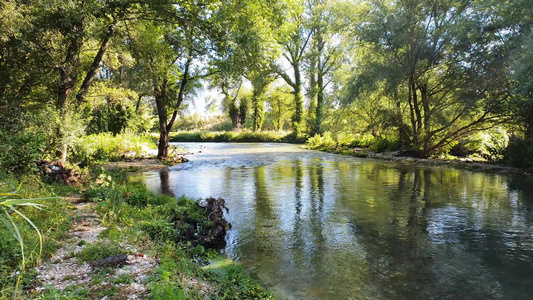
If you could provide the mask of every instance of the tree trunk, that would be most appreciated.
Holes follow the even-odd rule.
[[[430,141],[431,137],[431,127],[430,129],[431,123],[430,124],[431,118],[431,110],[430,112],[428,93],[427,83],[426,83],[419,86],[419,90],[421,95],[421,99],[423,111],[424,112],[423,119],[423,132],[422,134],[424,138],[424,148],[425,150],[429,148]]]
[[[158,147],[158,151],[157,158],[161,159],[164,158],[168,157],[169,141],[169,132],[166,131],[166,126],[161,126],[160,129],[160,135]]]
[[[298,135],[300,134],[300,125],[302,124],[303,116],[303,100],[301,92],[301,76],[299,66],[296,62],[293,67],[295,74],[294,90],[293,92],[295,100],[295,110],[293,115],[292,122],[293,131]]]
[[[81,21],[72,27],[73,37],[70,39],[64,63],[59,69],[60,77],[60,84],[57,93],[57,109],[59,110],[61,118],[64,120],[66,113],[66,108],[69,96],[72,90],[75,86],[77,82],[76,74],[73,74],[74,68],[77,63],[77,59],[81,50],[82,44],[82,40],[80,36],[83,29],[83,23]],[[62,136],[62,141],[60,165],[64,165],[66,162],[68,146],[65,140],[66,136]]]
[[[82,103],[84,100],[95,77],[102,61],[104,55],[106,51],[110,44],[111,39],[115,33],[116,29],[116,20],[113,24],[109,25],[108,30],[106,34],[102,40],[100,47],[93,61],[89,70],[86,75],[84,80],[76,97],[77,103]]]
[[[233,132],[234,131],[240,131],[242,128],[241,119],[241,115],[238,107],[237,107],[235,99],[232,99],[229,105],[229,114],[232,121]]]
[[[167,96],[168,78],[165,78],[161,87],[158,86],[157,79],[154,78],[153,82],[154,88],[157,111],[159,119],[160,135],[157,158],[161,159],[168,157],[169,137],[172,127],[177,117],[179,107],[183,101],[185,91],[189,78],[189,70],[192,60],[189,58],[186,63],[183,78],[181,83],[175,108],[170,121],[167,123],[168,118],[165,103]]]
[[[261,130],[263,124],[264,118],[264,104],[258,91],[254,90],[252,97],[253,115],[253,131],[257,131]]]
[[[323,118],[324,98],[323,73],[320,69],[317,75],[317,98],[315,116],[315,124],[314,134],[322,134],[322,126]],[[320,58],[319,60],[319,65],[320,63]]]

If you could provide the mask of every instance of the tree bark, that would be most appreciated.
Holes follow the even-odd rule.
[[[301,92],[301,77],[299,65],[298,63],[293,66],[295,74],[294,93],[293,91],[295,102],[295,110],[293,115],[292,122],[293,131],[298,135],[300,134],[299,130],[302,123],[303,117],[303,100]]]
[[[156,97],[156,105],[159,119],[160,135],[157,158],[162,159],[168,157],[169,139],[169,135],[172,129],[172,127],[177,117],[178,111],[180,106],[183,101],[189,78],[189,70],[192,60],[189,58],[186,63],[183,78],[180,87],[177,100],[171,120],[167,123],[168,116],[166,112],[165,101],[168,96],[167,93],[168,79],[165,79],[162,86],[158,89],[156,80],[153,81]]]
[[[317,79],[317,98],[315,116],[315,123],[314,134],[322,134],[322,125],[323,119],[324,97],[324,75],[321,69],[318,70]],[[319,66],[321,62],[320,58],[319,57],[318,62]]]
[[[78,104],[83,102],[88,93],[90,87],[96,75],[102,61],[104,55],[111,42],[111,39],[114,35],[116,31],[116,21],[114,21],[108,28],[107,32],[101,42],[99,50],[94,58],[90,68],[86,75],[84,80],[76,97]]]
[[[60,77],[60,85],[58,86],[57,97],[57,109],[59,110],[61,118],[65,118],[68,99],[71,92],[77,82],[76,74],[73,74],[75,65],[77,64],[76,60],[81,50],[82,45],[82,41],[80,37],[81,33],[83,30],[83,24],[82,21],[74,25],[72,29],[72,35],[70,39],[64,63],[59,69]],[[61,157],[59,164],[63,166],[66,162],[68,146],[65,140],[65,136],[62,137]]]

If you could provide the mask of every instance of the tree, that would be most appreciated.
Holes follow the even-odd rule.
[[[232,122],[233,130],[238,131],[242,130],[244,124],[245,124],[248,112],[249,101],[247,93],[243,87],[243,83],[241,78],[238,82],[232,84],[229,79],[222,79],[218,78],[220,88],[224,96],[223,105],[224,109],[228,114]]]
[[[297,109],[293,108],[299,104],[292,102],[290,98],[291,93],[294,97],[293,91],[290,87],[285,85],[274,88],[273,90],[268,92],[266,97],[268,104],[269,102],[270,110],[269,115],[272,117],[274,128],[279,131],[283,130],[284,124],[292,118],[295,114],[290,112]]]
[[[172,3],[163,3],[156,10],[167,12],[164,23],[151,23],[146,25],[146,30],[140,30],[141,33],[134,44],[137,59],[149,69],[159,121],[160,136],[157,156],[162,159],[168,155],[169,134],[176,119],[185,94],[191,89],[191,83],[201,78],[205,78],[220,72],[232,75],[255,67],[255,62],[268,58],[275,33],[281,22],[281,17],[277,14],[286,7],[286,2],[265,0],[261,1],[231,1],[222,3],[214,0],[204,1],[198,0],[176,6]],[[246,66],[249,61],[252,66]]]
[[[158,158],[168,157],[169,139],[169,134],[176,119],[185,95],[188,83],[191,79],[191,65],[196,54],[193,43],[194,38],[184,25],[176,30],[172,21],[165,24],[156,25],[151,22],[146,22],[137,25],[143,30],[135,30],[136,36],[132,36],[132,50],[138,63],[142,64],[147,71],[146,78],[151,83],[159,124],[159,131],[160,135],[158,149]]]
[[[292,92],[294,99],[294,111],[292,117],[292,127],[294,132],[298,135],[303,121],[304,108],[303,104],[302,87],[303,78],[301,69],[312,33],[306,28],[305,19],[300,9],[291,12],[291,20],[293,28],[288,38],[282,41],[283,52],[282,57],[289,63],[292,73],[292,74],[283,69],[279,66],[275,66],[277,74],[292,88]]]
[[[343,53],[342,32],[346,26],[341,10],[346,9],[350,10],[353,4],[328,0],[310,0],[308,3],[308,9],[310,17],[308,26],[312,34],[311,47],[311,51],[308,56],[309,65],[310,99],[311,103],[310,108],[314,108],[311,129],[311,135],[323,133],[322,124],[324,120],[324,113],[326,101],[326,91],[328,87],[333,81],[333,73],[343,60]]]
[[[493,28],[488,15],[473,2],[455,1],[439,2],[419,0],[396,2],[369,1],[368,17],[363,21],[359,31],[362,53],[358,60],[360,68],[350,84],[349,102],[361,95],[360,92],[374,89],[377,83],[387,87],[388,93],[393,99],[398,99],[397,108],[403,117],[396,124],[405,146],[417,156],[426,157],[460,137],[474,131],[490,128],[505,120],[504,106],[508,98],[508,61],[505,48],[498,41],[507,38],[501,28]]]
[[[276,80],[276,76],[270,68],[265,68],[261,70],[254,70],[250,71],[247,75],[247,79],[252,83],[252,94],[251,99],[252,113],[253,131],[260,131],[262,127],[265,120],[265,94],[270,84]]]
[[[61,163],[66,162],[69,136],[67,128],[75,124],[66,124],[69,115],[76,111],[80,111],[80,105],[84,104],[85,100],[90,88],[98,73],[105,54],[108,49],[120,23],[126,19],[138,14],[137,5],[125,0],[111,1],[80,1],[74,0],[64,1],[58,4],[53,1],[42,0],[33,2],[28,12],[31,16],[31,29],[26,33],[26,37],[45,64],[44,70],[57,72],[58,80],[53,80],[55,86],[47,86],[55,90],[56,98],[56,108],[62,120],[58,130],[62,146]],[[71,101],[73,91],[75,91],[75,102]],[[96,47],[96,51],[91,51],[91,47]]]

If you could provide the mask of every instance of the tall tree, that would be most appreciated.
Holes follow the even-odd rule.
[[[247,75],[247,79],[251,82],[253,87],[251,100],[253,129],[254,131],[258,131],[262,129],[263,124],[265,120],[265,94],[270,84],[276,80],[276,74],[268,67],[264,67],[266,68],[250,71]]]
[[[276,70],[279,75],[292,89],[292,93],[294,97],[294,109],[292,119],[292,127],[294,132],[298,135],[301,128],[303,120],[304,110],[302,90],[303,81],[302,70],[302,66],[311,36],[311,31],[306,26],[306,20],[301,8],[291,12],[291,21],[292,28],[289,37],[281,41],[283,49],[283,58],[287,61],[290,66],[290,73],[288,70],[284,70],[281,66],[275,66]]]
[[[368,55],[363,54],[358,62],[360,68],[353,79],[349,98],[353,100],[362,91],[374,89],[376,83],[383,82],[392,98],[404,99],[397,104],[406,120],[405,145],[417,155],[424,157],[429,155],[460,137],[473,131],[489,128],[506,119],[503,108],[508,98],[508,76],[501,76],[507,73],[508,61],[505,47],[501,47],[500,41],[506,34],[498,28],[491,28],[494,24],[490,22],[490,16],[473,2],[455,1],[451,0],[443,3],[426,0],[410,0],[397,2],[369,1],[367,18],[361,23],[359,35],[361,47]],[[397,127],[403,128],[404,119],[398,120]]]
[[[74,0],[64,1],[59,4],[48,0],[41,0],[32,3],[32,13],[34,17],[32,21],[32,30],[28,34],[35,48],[47,57],[48,69],[56,70],[58,77],[55,88],[56,98],[56,106],[63,121],[62,125],[68,123],[67,118],[69,106],[73,106],[72,111],[79,110],[79,105],[83,104],[91,86],[100,69],[103,58],[109,47],[119,25],[125,19],[138,14],[137,5],[126,0],[112,1],[80,1]],[[68,140],[68,135],[61,127],[59,131],[62,141],[62,149],[61,162],[65,162],[67,154]],[[70,101],[75,97],[71,95],[74,90],[76,101]],[[97,51],[91,50],[94,45]]]
[[[308,25],[312,35],[311,46],[311,50],[308,56],[309,64],[311,107],[314,108],[314,114],[311,126],[311,134],[319,134],[323,133],[322,124],[324,120],[325,107],[326,103],[326,91],[328,87],[333,81],[333,73],[343,59],[343,55],[342,32],[345,26],[344,21],[339,12],[339,8],[345,8],[348,3],[332,0],[309,0],[307,8],[310,18]]]
[[[193,0],[177,6],[171,2],[159,4],[158,10],[167,12],[164,23],[146,25],[151,29],[142,34],[139,45],[138,56],[150,70],[159,121],[160,136],[157,156],[162,159],[168,155],[169,136],[186,92],[191,88],[190,83],[200,78],[205,78],[216,73],[223,72],[233,75],[255,67],[254,62],[259,62],[258,58],[267,59],[274,43],[276,32],[282,22],[279,13],[286,10],[287,3],[283,1],[264,0],[260,1],[234,1],[222,2],[214,0]]]
[[[243,86],[243,81],[244,80],[240,79],[236,82],[232,82],[229,78],[225,78],[215,77],[224,96],[223,105],[224,109],[228,114],[232,122],[233,130],[238,131],[242,130],[244,124],[245,124],[248,112],[248,108],[249,102]]]
[[[292,91],[290,86],[285,85],[274,88],[267,93],[267,101],[270,107],[269,115],[270,115],[275,129],[279,131],[283,130],[285,122],[292,120],[291,119],[295,114],[290,111],[294,111],[296,103],[293,102],[291,98]]]

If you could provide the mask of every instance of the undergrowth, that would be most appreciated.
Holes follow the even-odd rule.
[[[62,199],[55,198],[35,201],[35,203],[43,205],[43,210],[33,206],[25,206],[17,208],[28,220],[13,211],[7,210],[23,241],[24,247],[20,248],[20,243],[12,228],[0,222],[0,269],[0,299],[15,297],[30,286],[35,274],[32,270],[43,260],[49,259],[58,247],[58,241],[66,236],[66,232],[70,228],[72,220],[67,211],[71,208],[70,203]],[[26,176],[18,177],[4,173],[0,173],[0,193],[10,193],[20,187],[18,193],[21,199],[49,197],[58,195],[53,192],[54,186],[44,184],[38,176]],[[39,230],[43,237],[41,250],[41,240],[35,229],[28,221],[29,219]]]
[[[237,132],[229,131],[216,132],[204,131],[186,131],[182,132],[171,133],[171,142],[233,142],[237,143],[252,142],[261,142],[284,143],[304,143],[307,137],[303,136],[297,136],[293,133],[289,133],[276,131],[262,131],[258,132],[248,131]]]
[[[187,237],[186,233],[191,229],[193,223],[197,232],[193,236],[201,236],[213,225],[212,221],[207,220],[204,209],[200,208],[195,201],[184,197],[176,198],[149,192],[144,184],[128,181],[125,172],[98,170],[100,178],[104,178],[102,184],[91,186],[85,193],[86,199],[95,203],[104,225],[109,228],[100,235],[109,240],[110,244],[98,245],[83,251],[82,260],[93,260],[118,254],[119,249],[109,246],[125,241],[138,246],[159,259],[159,268],[151,276],[147,283],[151,299],[206,299],[198,288],[192,288],[188,282],[192,277],[211,286],[211,299],[273,299],[273,296],[258,284],[239,266],[232,262],[216,270],[203,268],[209,261],[223,259],[217,252],[202,245],[195,238]],[[97,250],[101,248],[105,255],[100,255]]]

